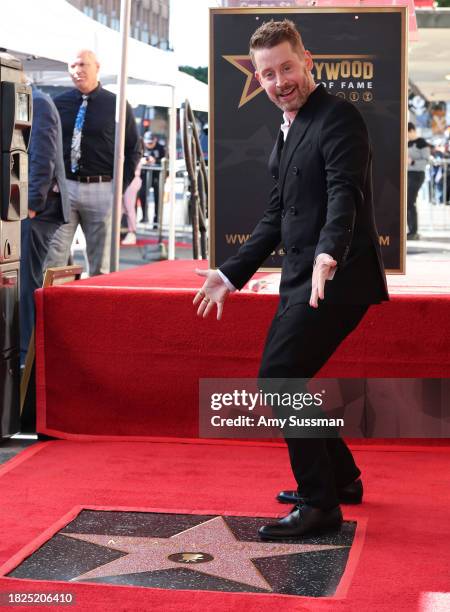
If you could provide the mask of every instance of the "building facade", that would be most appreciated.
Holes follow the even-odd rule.
[[[130,35],[136,39],[164,50],[169,50],[169,8],[170,0],[132,0],[131,5]],[[111,28],[119,30],[120,18],[120,0],[68,0],[72,5],[90,17]]]

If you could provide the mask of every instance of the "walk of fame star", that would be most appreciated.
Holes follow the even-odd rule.
[[[72,579],[76,581],[105,577],[178,568],[182,567],[192,571],[271,591],[272,587],[253,564],[252,559],[285,555],[295,555],[311,552],[347,548],[341,545],[266,543],[237,540],[222,517],[218,516],[167,538],[153,537],[137,537],[110,535],[71,533],[61,533],[66,537],[91,543],[125,553],[122,557],[105,564]]]

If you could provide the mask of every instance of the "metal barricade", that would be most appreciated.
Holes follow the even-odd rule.
[[[450,184],[449,175],[450,169],[449,165],[450,159],[432,157],[426,169],[424,183],[419,193],[417,200],[417,206],[419,218],[419,230],[435,232],[450,231]]]

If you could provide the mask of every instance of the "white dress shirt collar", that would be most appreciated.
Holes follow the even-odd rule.
[[[286,141],[287,135],[292,122],[290,121],[285,112],[283,114],[283,122],[280,127],[281,130],[283,134],[284,141]],[[319,86],[319,83],[317,83],[313,91]]]

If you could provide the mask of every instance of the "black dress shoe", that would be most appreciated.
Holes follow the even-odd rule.
[[[326,531],[339,529],[343,521],[342,513],[339,505],[329,510],[324,510],[303,504],[298,504],[287,516],[274,523],[263,526],[259,530],[259,534],[262,539],[280,539],[301,537],[307,534],[318,534]]]
[[[354,505],[362,503],[363,491],[363,486],[362,481],[359,479],[344,487],[339,488],[337,492],[339,503],[344,504],[350,504]],[[277,501],[288,504],[296,504],[302,501],[302,499],[298,492],[293,490],[289,490],[285,491],[281,491],[276,497]]]

